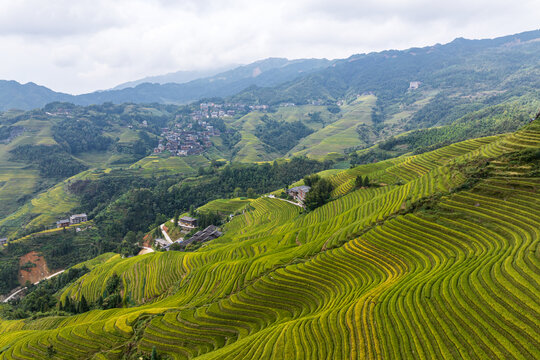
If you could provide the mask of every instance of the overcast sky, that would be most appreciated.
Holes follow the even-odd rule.
[[[120,83],[148,76],[183,70],[201,70],[231,64],[244,64],[268,57],[307,58],[344,58],[356,53],[413,47],[449,42],[457,37],[476,38],[490,38],[539,28],[540,0],[456,0],[448,1],[424,0],[178,0],[0,0],[0,79],[16,80],[25,83],[31,81],[61,91],[75,94],[113,87]]]

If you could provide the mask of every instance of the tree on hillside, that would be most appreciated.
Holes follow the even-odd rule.
[[[333,187],[330,181],[326,179],[322,178],[317,181],[311,188],[307,194],[305,200],[305,205],[308,210],[313,210],[318,207],[323,205],[330,200]]]
[[[364,180],[362,176],[358,175],[355,180],[355,188],[359,188],[363,186],[364,184]]]
[[[151,356],[151,360],[157,360],[159,359],[158,356],[156,348],[156,346],[153,346],[152,349]]]
[[[252,188],[248,188],[246,192],[246,196],[251,199],[253,199],[257,197],[257,195],[254,189]]]
[[[327,108],[327,109],[330,113],[335,114],[339,113],[341,110],[341,108],[339,106],[335,105],[329,105]]]
[[[370,181],[368,176],[366,175],[364,179],[363,184],[365,187],[369,187],[370,185]]]
[[[319,112],[313,112],[315,113],[310,113],[308,114],[310,118],[310,122],[319,123],[321,123],[323,128],[324,128],[325,124],[324,120],[321,116],[321,113]]]
[[[214,225],[218,226],[220,225],[222,221],[222,217],[220,215],[217,211],[208,211],[206,212],[201,212],[197,213],[197,217],[198,227],[201,228],[206,228],[207,226]]]
[[[316,174],[311,174],[313,175],[306,176],[303,180],[305,185],[308,186],[312,187],[313,186],[320,180],[321,180],[320,176]]]
[[[175,228],[176,226],[177,228],[179,219],[179,215],[178,211],[176,211],[173,219],[173,224]]]
[[[79,302],[78,309],[78,313],[83,313],[89,311],[89,307],[86,299],[84,295],[81,296],[81,301]]]
[[[233,192],[233,197],[241,197],[243,193],[242,189],[240,187],[236,187]]]
[[[54,345],[51,345],[47,346],[47,357],[50,358],[51,358],[57,353],[53,346]]]

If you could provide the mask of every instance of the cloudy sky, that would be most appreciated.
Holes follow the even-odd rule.
[[[456,0],[448,1],[424,0],[177,0],[0,0],[0,78],[41,84],[56,90],[75,94],[109,88],[126,81],[181,70],[202,70],[230,64],[243,64],[268,57],[306,58],[310,57],[343,58],[356,53],[421,46],[448,42],[457,37],[476,38],[495,37],[539,28],[540,0]]]

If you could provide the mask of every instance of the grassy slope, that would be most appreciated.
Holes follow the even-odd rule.
[[[315,158],[321,158],[330,152],[335,152],[342,153],[344,149],[356,146],[363,145],[356,130],[357,126],[361,124],[371,124],[371,109],[375,104],[376,96],[362,96],[349,105],[345,105],[342,110],[342,117],[336,121],[330,124],[301,140],[299,144],[288,152],[288,156],[299,155],[304,155]]]
[[[288,122],[301,121],[316,132],[299,141],[301,142],[288,152],[286,156],[305,155],[315,158],[322,158],[330,152],[342,153],[345,148],[357,146],[363,144],[359,138],[355,128],[360,124],[371,124],[371,109],[374,105],[376,98],[372,96],[364,96],[359,98],[351,104],[343,106],[340,115],[334,115],[329,113],[326,106],[307,105],[291,107],[279,107],[276,113],[266,114],[275,120]],[[243,162],[253,162],[268,161],[280,157],[280,154],[274,152],[260,141],[254,134],[256,126],[261,123],[260,118],[265,114],[257,112],[252,112],[235,121],[230,124],[239,130],[242,138],[235,148],[234,161]],[[320,122],[314,123],[310,121],[309,113],[320,112],[322,120],[326,123],[324,128]]]
[[[73,195],[68,192],[66,188],[69,181],[83,177],[87,173],[84,172],[62,182],[61,182],[46,191],[39,194],[17,210],[4,218],[0,220],[0,226],[5,226],[8,230],[13,231],[21,227],[26,228],[47,225],[53,226],[60,216],[65,216],[79,204],[78,199]]]
[[[10,156],[9,151],[20,145],[33,144],[56,144],[51,135],[51,129],[52,124],[50,121],[32,120],[23,120],[12,125],[25,127],[26,131],[21,135],[8,144],[0,144],[0,202],[2,205],[0,208],[0,219],[15,210],[21,204],[16,200],[34,192],[38,184],[39,174],[37,170],[28,168],[25,164],[9,161]]]
[[[371,358],[537,358],[540,354],[537,320],[540,314],[538,270],[540,263],[534,252],[538,243],[540,225],[532,214],[539,212],[538,179],[524,176],[531,169],[509,166],[500,155],[522,149],[540,147],[540,125],[515,134],[465,141],[429,153],[363,166],[330,176],[338,187],[335,196],[347,194],[309,214],[300,214],[300,208],[278,200],[260,198],[252,203],[253,210],[236,217],[226,226],[226,235],[191,253],[172,252],[150,254],[129,259],[112,260],[89,273],[64,293],[76,299],[82,294],[91,301],[100,294],[107,278],[114,272],[122,275],[126,297],[139,304],[154,301],[138,307],[89,312],[78,316],[0,322],[0,358],[32,358],[44,356],[47,344],[53,344],[59,358],[88,357],[100,351],[107,351],[132,340],[135,321],[145,315],[152,319],[137,339],[138,348],[150,352],[153,346],[175,358]],[[487,158],[499,158],[489,166],[492,176],[481,180],[470,190],[448,193],[467,179],[459,170],[469,163],[476,164]],[[391,184],[380,188],[362,189],[348,193],[347,186],[356,174],[369,174],[371,180]],[[421,211],[399,216],[392,215],[419,200],[441,192],[447,194]],[[114,358],[115,350],[102,355]]]
[[[236,154],[233,160],[241,162],[252,162],[269,161],[281,156],[264,145],[254,133],[257,125],[261,123],[260,118],[266,114],[258,112],[252,112],[233,122],[230,124],[240,131],[242,138],[240,142],[236,145]],[[267,115],[275,120],[288,122],[301,121],[308,127],[316,131],[322,130],[322,125],[319,121],[315,123],[310,121],[309,113],[319,112],[325,124],[329,124],[335,121],[337,117],[329,113],[326,106],[306,105],[301,106],[287,107],[279,107],[275,113],[268,113]]]
[[[235,155],[233,160],[237,162],[247,162],[270,161],[280,156],[276,153],[268,152],[268,148],[254,134],[255,128],[261,121],[260,119],[264,114],[257,112],[252,112],[235,121],[232,125],[238,129],[242,137],[239,143],[235,147]]]
[[[217,199],[210,202],[196,209],[203,212],[208,211],[216,211],[223,214],[233,214],[238,211],[244,208],[252,201],[249,199],[233,198],[235,199]]]
[[[310,121],[309,113],[319,112],[321,117],[326,124],[333,122],[336,118],[336,116],[328,112],[327,108],[326,106],[308,105],[299,105],[301,106],[287,107],[279,107],[276,113],[269,115],[273,118],[279,121],[293,122],[294,121],[301,121],[307,126],[314,130],[318,130],[322,128],[322,124],[318,122],[319,123],[314,123]]]

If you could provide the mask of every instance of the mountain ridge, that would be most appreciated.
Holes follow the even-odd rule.
[[[58,93],[44,87],[38,89],[28,84],[15,84],[0,79],[0,111],[12,108],[30,109],[44,106],[47,103],[55,101],[68,101],[80,105],[100,104],[105,102],[164,103],[183,104],[209,97],[231,97],[256,103],[270,102],[275,103],[291,101],[296,102],[305,102],[312,98],[334,99],[345,96],[354,91],[382,91],[383,87],[398,87],[406,89],[409,81],[419,80],[410,78],[404,83],[398,67],[379,79],[381,65],[389,68],[397,57],[414,56],[418,63],[407,64],[409,70],[416,69],[419,75],[435,69],[431,66],[420,70],[420,64],[425,65],[439,55],[443,57],[439,62],[438,70],[457,65],[455,60],[465,61],[470,52],[489,51],[503,46],[507,47],[534,43],[540,36],[540,29],[489,39],[470,39],[458,38],[446,44],[437,44],[420,48],[414,47],[403,50],[387,50],[362,54],[356,54],[344,59],[329,60],[323,59],[305,59],[289,60],[281,58],[270,58],[261,60],[208,77],[196,79],[182,84],[167,83],[163,84],[140,83],[135,86],[116,90],[112,89],[74,96],[69,94]],[[249,75],[257,66],[262,67],[269,65],[268,69],[255,77]],[[471,71],[470,76],[479,75]]]
[[[239,66],[235,68],[209,77],[193,80],[180,84],[174,83],[158,84],[144,83],[118,90],[113,89],[77,95],[59,93],[42,86],[29,83],[24,85],[14,81],[0,80],[0,111],[18,108],[25,110],[42,107],[48,103],[59,101],[69,102],[79,105],[86,105],[99,104],[107,102],[120,103],[165,103],[184,104],[207,97],[221,97],[230,96],[252,85],[267,86],[273,86],[329,65],[331,61],[324,59],[300,59],[290,60],[283,58],[267,58],[247,65]]]

